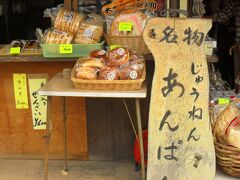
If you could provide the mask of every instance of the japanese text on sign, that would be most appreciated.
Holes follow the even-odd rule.
[[[29,79],[29,86],[31,101],[32,114],[33,122],[33,128],[36,129],[45,129],[46,127],[47,109],[47,97],[38,95],[37,91],[40,88],[46,83],[46,79]]]
[[[15,96],[15,100],[16,108],[19,109],[28,109],[29,105],[28,107],[28,102],[27,85],[26,74],[13,74],[14,91]]]
[[[160,36],[160,38],[159,42],[161,43],[165,42],[171,44],[169,43],[173,43],[177,44],[179,42],[177,41],[182,41],[186,43],[188,45],[194,45],[201,46],[204,41],[205,36],[203,32],[199,32],[199,30],[198,29],[194,30],[193,31],[190,27],[186,28],[184,32],[183,31],[184,37],[183,39],[179,39],[179,36],[174,32],[175,28],[173,27],[167,26],[162,32],[159,36]],[[154,29],[152,29],[151,32],[150,37],[156,39],[157,34],[156,33]]]

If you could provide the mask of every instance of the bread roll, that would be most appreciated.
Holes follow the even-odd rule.
[[[228,126],[225,132],[225,144],[228,145],[233,146],[239,148],[240,148],[240,116],[237,117],[233,120],[231,122]]]
[[[89,67],[100,68],[104,66],[104,62],[102,60],[98,59],[92,59],[94,58],[90,59],[87,59],[81,62],[81,66],[84,67]]]
[[[225,133],[232,120],[233,120],[240,115],[240,109],[238,104],[240,103],[236,101],[234,102],[233,102],[223,110],[217,118],[216,122],[215,122],[213,130],[218,142],[224,144],[226,143],[226,138]]]
[[[99,72],[99,79],[102,80],[117,80],[119,79],[118,70],[118,69],[114,67],[110,67],[104,66],[106,67],[101,68]]]
[[[97,72],[96,68],[88,67],[81,67],[77,69],[77,72],[76,77],[80,79],[90,80],[94,80],[97,79]]]
[[[121,66],[129,62],[129,53],[128,49],[124,48],[116,48],[114,49],[109,52],[109,56],[108,63],[110,66]]]
[[[127,64],[119,68],[121,69],[119,75],[121,80],[131,80],[140,79],[142,76],[145,64],[143,63],[145,62],[138,60],[140,59],[135,59],[134,61],[130,62]]]
[[[104,50],[95,50],[91,52],[90,51],[89,56],[95,58],[100,59],[106,62],[107,60],[107,52]]]

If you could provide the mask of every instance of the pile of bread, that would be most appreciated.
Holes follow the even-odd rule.
[[[138,56],[130,53],[128,49],[119,47],[121,48],[116,48],[108,52],[104,50],[96,50],[91,52],[88,57],[83,58],[79,59],[75,67],[76,74],[76,78],[80,79],[89,80],[134,80],[139,79],[142,77],[145,66],[144,58],[142,56]]]
[[[240,148],[240,101],[238,100],[236,100],[233,102],[224,109],[217,117],[217,119],[214,125],[213,130],[215,136],[217,141],[218,142],[226,145],[235,147]]]
[[[100,42],[102,38],[103,34],[103,22],[101,16],[100,16],[96,14],[90,14],[86,16],[86,15],[71,11],[66,10],[64,9],[60,9],[58,13],[54,24],[54,28],[53,28],[46,33],[45,38],[45,43],[48,44],[68,44],[72,43],[81,44],[95,44]]]

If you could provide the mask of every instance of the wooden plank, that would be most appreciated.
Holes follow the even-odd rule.
[[[87,99],[87,110],[88,126],[89,158],[92,160],[128,160],[133,158],[132,151],[135,137],[130,124],[126,111],[125,111],[123,103],[121,99]],[[130,104],[131,112],[134,112],[133,105],[133,100],[128,100],[128,104]]]
[[[191,19],[159,18],[151,18],[145,28],[143,38],[154,56],[155,64],[155,71],[152,86],[149,120],[148,172],[147,176],[149,180],[185,180],[190,179],[199,180],[206,179],[210,180],[214,178],[215,172],[215,153],[208,111],[209,87],[209,81],[206,57],[204,50],[204,39],[211,26],[211,20]]]
[[[78,11],[78,0],[73,0],[73,9],[76,11]]]
[[[70,10],[71,10],[71,1],[73,0],[64,0],[64,8]]]
[[[183,0],[179,1],[180,5],[180,9],[183,10],[187,11],[188,7],[188,0]],[[180,14],[180,18],[186,17],[184,15]]]
[[[78,11],[78,0],[64,0],[64,7],[69,10],[73,10],[72,9],[75,11]],[[72,5],[71,3],[72,1]]]
[[[27,62],[76,62],[78,58],[45,58],[41,56],[6,56],[4,57],[0,57],[0,63],[13,62],[24,62],[22,63]]]
[[[98,99],[94,98],[86,98],[87,118],[89,155],[89,160],[126,160],[128,161],[133,159],[133,149],[134,141],[135,137],[126,111],[123,103],[121,99],[108,99],[104,98]],[[148,96],[140,101],[141,105],[142,125],[143,129],[147,129],[148,125],[149,104],[150,100],[151,84],[154,67],[153,61],[147,61],[147,78]],[[137,129],[136,122],[134,100],[128,98],[126,101],[129,107],[130,112],[132,116],[135,126]]]
[[[39,50],[25,50],[21,53],[17,56],[38,56],[42,55],[42,51],[41,49]],[[6,45],[0,49],[0,56],[13,56],[9,54],[10,50],[9,49],[9,45]]]
[[[45,131],[33,131],[32,122],[31,111],[30,109],[24,110],[16,110],[15,106],[13,90],[12,73],[18,73],[35,74],[44,73],[48,74],[50,79],[57,73],[68,67],[71,68],[74,66],[74,62],[64,62],[58,63],[54,62],[14,63],[8,62],[10,63],[0,63],[0,93],[1,91],[0,100],[0,117],[1,121],[0,132],[0,157],[11,155],[18,157],[25,158],[23,157],[39,158],[39,155],[44,155],[44,139]],[[85,158],[88,156],[86,121],[85,98],[67,98],[68,116],[68,122],[67,126],[68,130],[68,158],[74,159]],[[63,127],[62,118],[61,99],[58,97],[53,97],[53,133],[50,145],[50,157],[63,157]]]

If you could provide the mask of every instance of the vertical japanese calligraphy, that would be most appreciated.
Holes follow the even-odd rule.
[[[155,70],[152,84],[152,88],[149,117],[148,160],[148,168],[147,179],[152,180],[186,180],[190,179],[199,180],[205,179],[212,180],[215,174],[215,154],[211,129],[209,125],[208,104],[209,87],[206,57],[204,53],[204,43],[207,33],[211,26],[211,20],[187,19],[165,18],[151,18],[145,28],[143,35],[145,42],[153,54],[155,63]]]
[[[30,75],[28,79],[29,83],[29,91],[31,102],[32,115],[33,123],[33,128],[37,130],[44,129],[46,128],[47,108],[47,97],[38,95],[37,91],[47,82],[46,78],[36,79],[38,78],[31,78],[31,76]]]
[[[16,108],[19,109],[28,109],[29,107],[28,102],[27,85],[26,74],[13,74],[14,91],[15,96],[15,100]]]

